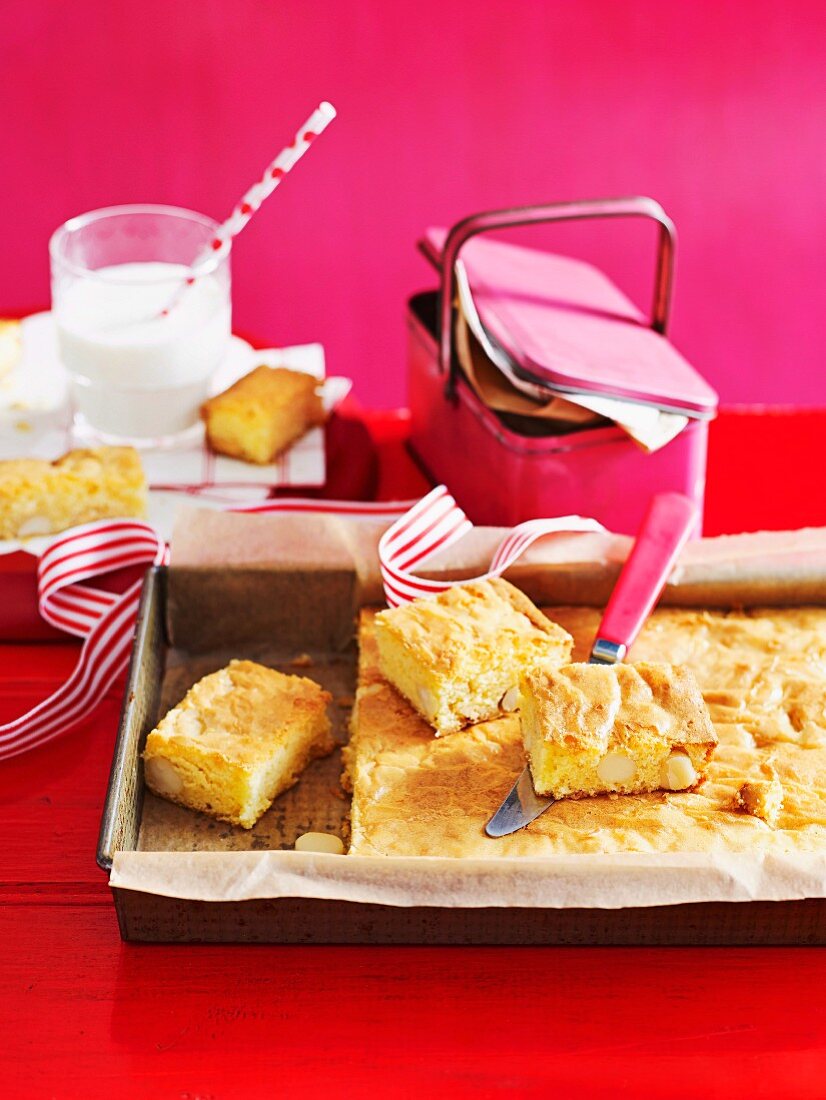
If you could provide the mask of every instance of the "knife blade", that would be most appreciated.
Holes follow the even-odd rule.
[[[606,607],[590,653],[589,663],[613,664],[623,660],[656,603],[682,549],[698,520],[697,504],[683,494],[668,491],[653,496],[629,554]],[[527,764],[510,792],[485,827],[486,835],[496,838],[508,835],[530,824],[554,803],[553,797],[538,795],[534,791],[530,768]]]

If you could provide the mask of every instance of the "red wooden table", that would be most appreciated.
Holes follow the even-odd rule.
[[[95,843],[120,701],[113,690],[84,727],[3,767],[0,777],[2,836],[0,847],[0,1096],[233,1098],[276,1095],[346,1097],[460,1096],[627,1097],[823,1098],[826,1094],[826,953],[813,949],[567,949],[142,946],[121,944],[105,878],[94,863]],[[826,413],[728,411],[713,425],[706,533],[826,523],[826,497],[821,488],[820,445],[826,434]],[[77,652],[71,643],[0,645],[0,720],[10,718],[38,701],[68,673]],[[379,459],[379,491],[384,498],[414,496],[424,484],[404,453],[405,416],[391,413],[369,417]]]

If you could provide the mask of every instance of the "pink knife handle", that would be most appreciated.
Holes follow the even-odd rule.
[[[655,495],[652,499],[633,546],[608,603],[597,634],[597,638],[630,648],[657,601],[680,552],[698,519],[698,506],[688,497],[675,491]]]

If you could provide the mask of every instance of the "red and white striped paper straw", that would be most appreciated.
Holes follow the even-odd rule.
[[[229,217],[219,228],[211,245],[212,250],[219,250],[225,242],[234,238],[244,227],[263,202],[280,184],[283,179],[307,151],[315,138],[321,134],[336,116],[335,108],[329,102],[323,101],[299,129],[292,140],[267,167],[262,177],[242,196]]]
[[[421,578],[412,570],[432,555],[453,545],[472,529],[472,525],[445,487],[440,485],[423,498],[385,532],[379,542],[379,561],[388,605],[392,607],[417,599],[435,596],[451,587],[456,582]],[[494,554],[489,571],[473,579],[478,581],[501,575],[539,538],[555,533],[570,532],[597,532],[606,530],[596,520],[574,515],[561,517],[531,520],[514,527],[502,541]]]
[[[161,311],[159,316],[166,316],[172,311],[198,276],[195,269],[213,253],[221,250],[238,235],[256,212],[308,150],[315,139],[323,132],[336,116],[336,110],[329,102],[323,101],[298,130],[289,144],[283,148],[267,167],[262,176],[240,199],[229,216],[218,228],[212,241],[196,258],[191,265],[192,272]]]
[[[102,521],[75,528],[54,540],[40,558],[38,569],[38,600],[41,616],[55,627],[84,639],[78,663],[68,680],[55,693],[16,720],[0,725],[0,760],[7,759],[44,744],[84,722],[127,666],[136,623],[141,581],[120,595],[80,584],[130,566],[166,564],[169,551],[159,534],[147,523],[128,519]],[[416,503],[328,502],[302,498],[286,498],[229,509],[246,513],[316,513],[393,522],[379,542],[380,566],[388,605],[393,606],[419,598],[434,596],[450,587],[453,581],[419,578],[414,571],[433,553],[450,547],[473,527],[444,486],[440,486]],[[557,532],[605,530],[594,520],[573,515],[560,518],[529,521],[514,528],[502,541],[483,579],[503,573],[536,539]]]

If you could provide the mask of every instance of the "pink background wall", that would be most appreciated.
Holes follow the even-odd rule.
[[[0,309],[21,309],[48,301],[46,242],[59,222],[86,209],[120,202],[155,201],[195,207],[220,218],[320,97],[333,100],[341,116],[236,245],[234,270],[236,327],[277,343],[323,340],[331,372],[353,374],[361,400],[379,406],[404,397],[404,300],[432,278],[412,246],[421,229],[489,206],[638,192],[657,196],[677,222],[681,237],[672,338],[730,401],[824,403],[823,325],[826,314],[826,2],[567,0],[403,0],[138,0],[1,0],[0,5],[0,176],[2,249]],[[636,296],[647,299],[653,235],[638,227],[543,231],[541,240],[597,260]]]

